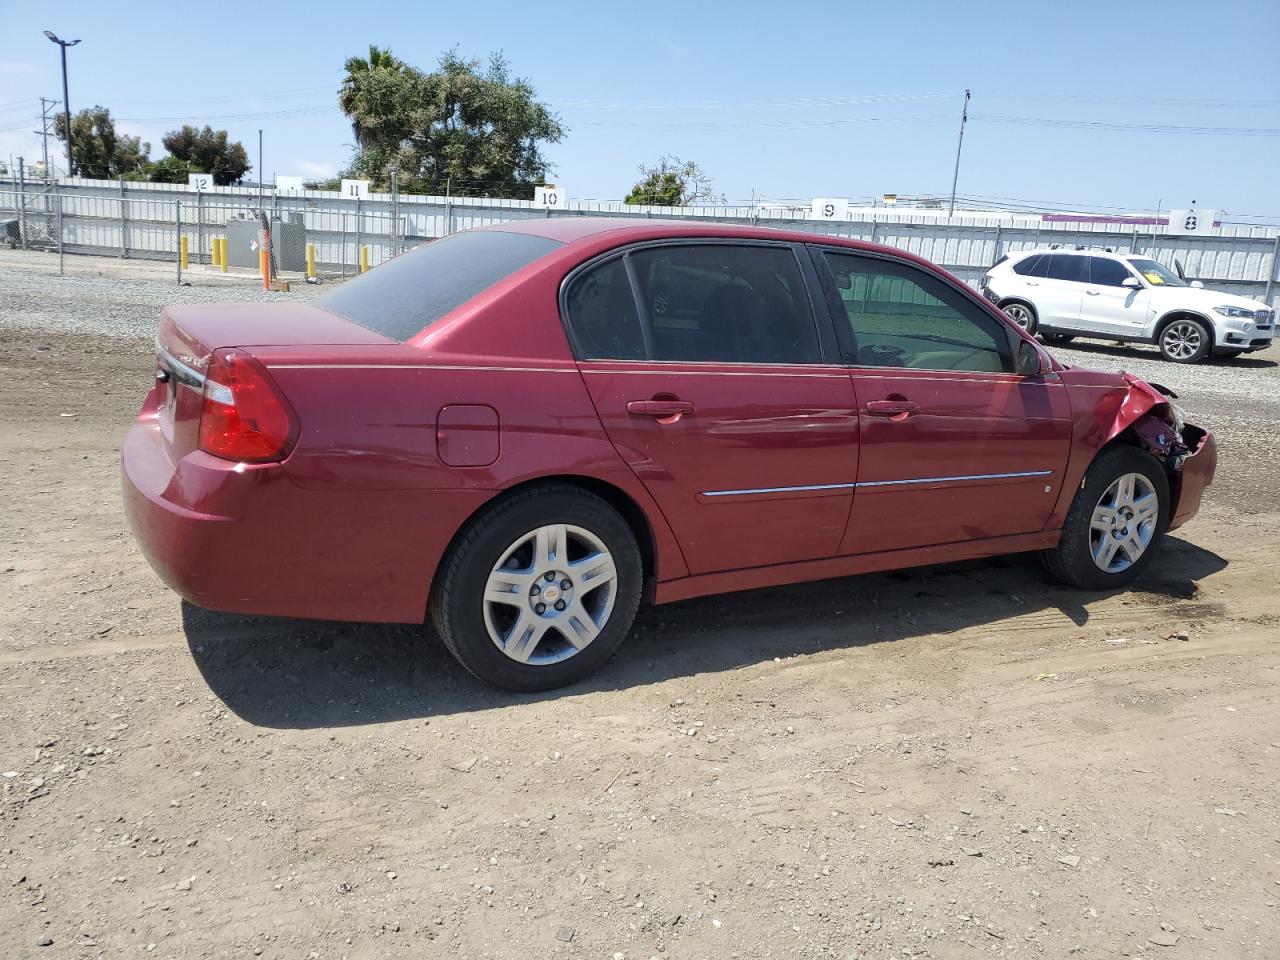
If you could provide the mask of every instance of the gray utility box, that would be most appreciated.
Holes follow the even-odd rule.
[[[304,223],[295,221],[285,222],[273,219],[271,223],[271,237],[273,260],[278,271],[291,271],[304,270],[306,265],[306,233]],[[227,254],[229,266],[258,269],[260,264],[259,255],[261,244],[261,221],[257,218],[234,219],[227,222]]]

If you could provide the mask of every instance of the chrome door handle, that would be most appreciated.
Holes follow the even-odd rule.
[[[1025,284],[1027,286],[1038,286],[1040,282],[1034,281],[1026,281]]]
[[[1100,291],[1090,289],[1085,291],[1086,294],[1092,296],[1096,296],[1100,295]]]

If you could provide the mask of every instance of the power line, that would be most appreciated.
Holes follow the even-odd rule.
[[[1139,124],[1029,117],[1008,116],[989,114],[973,114],[972,119],[994,123],[1132,132],[1230,136],[1280,136],[1280,128],[1195,126],[1160,124]]]

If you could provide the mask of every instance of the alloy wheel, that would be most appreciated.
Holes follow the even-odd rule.
[[[1159,516],[1159,500],[1153,484],[1144,474],[1128,473],[1116,479],[1104,492],[1093,511],[1090,523],[1090,551],[1096,566],[1107,573],[1120,573],[1136,563],[1149,547],[1155,535]]]
[[[1176,360],[1186,360],[1192,358],[1202,347],[1202,333],[1196,325],[1181,320],[1169,326],[1162,335],[1162,346],[1169,357]]]
[[[1024,329],[1028,329],[1032,321],[1032,314],[1029,308],[1022,304],[1016,303],[1007,305],[1003,308],[1004,312],[1020,327]]]
[[[505,655],[521,664],[542,665],[563,662],[580,652],[602,632],[613,610],[617,592],[617,569],[613,556],[600,538],[582,527],[565,524],[548,524],[524,534],[505,550],[487,578],[483,599],[484,621],[490,638]]]

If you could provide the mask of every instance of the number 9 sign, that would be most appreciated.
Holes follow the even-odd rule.
[[[813,198],[810,216],[815,219],[841,221],[846,220],[848,216],[848,200],[844,198]]]

